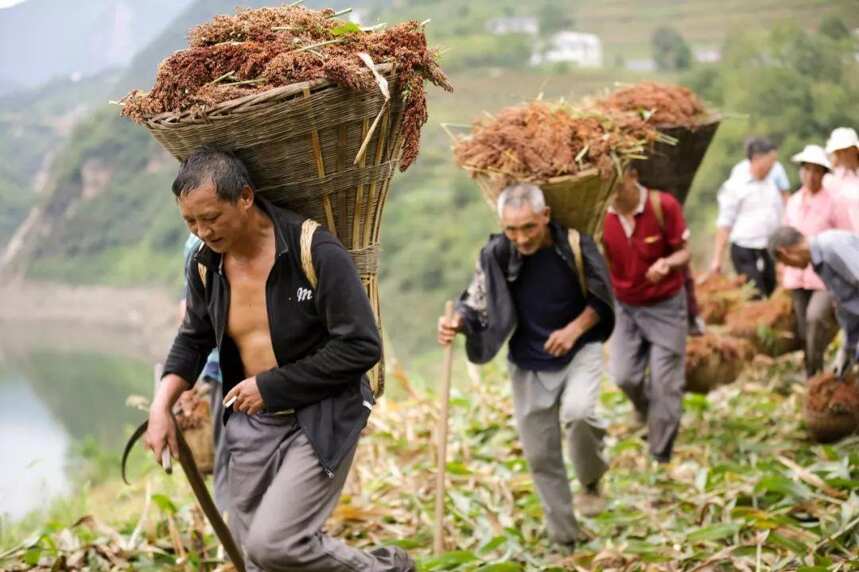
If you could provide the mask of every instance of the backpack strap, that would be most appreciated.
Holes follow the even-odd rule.
[[[664,232],[665,228],[665,223],[662,205],[661,192],[653,190],[648,190],[649,199],[660,230]]]
[[[587,297],[587,290],[586,279],[584,269],[584,263],[581,242],[581,234],[575,229],[570,228],[568,231],[568,241],[572,251],[580,288],[583,296]]]
[[[316,222],[310,219],[306,219],[302,224],[300,242],[300,252],[302,268],[305,275],[312,289],[316,289],[318,281],[313,262],[311,249],[313,236],[316,230],[320,225]]]

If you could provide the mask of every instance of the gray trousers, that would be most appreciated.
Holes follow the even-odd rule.
[[[368,553],[350,547],[324,533],[322,527],[336,506],[351,465],[354,449],[343,461],[330,479],[320,466],[311,445],[298,425],[294,415],[275,415],[259,414],[252,417],[235,411],[226,424],[225,439],[230,452],[229,485],[233,511],[230,515],[230,527],[237,541],[245,549],[247,571],[285,572],[298,570],[334,572],[345,571],[379,572],[413,570],[413,563],[398,549],[384,548]]]
[[[555,543],[568,544],[575,541],[578,527],[573,511],[573,503],[568,475],[564,463],[562,441],[562,425],[566,432],[570,458],[579,481],[584,485],[596,483],[609,467],[601,454],[607,424],[598,418],[595,411],[603,368],[602,344],[590,343],[581,348],[567,367],[558,371],[533,371],[521,369],[508,362],[512,382],[515,416],[522,444],[546,518],[549,536]]]
[[[219,381],[207,377],[203,380],[210,385],[210,408],[213,424],[214,458],[213,477],[215,503],[220,512],[228,514],[232,512],[229,505],[228,475],[229,451],[225,445],[223,417],[224,410],[222,385]]]
[[[671,457],[682,414],[682,398],[685,379],[685,357],[687,328],[686,293],[682,290],[668,299],[649,306],[632,306],[617,302],[615,330],[612,337],[611,358],[611,367],[616,383],[628,397],[640,415],[647,419],[649,451],[653,456],[663,460]]]
[[[827,291],[821,290],[792,289],[791,293],[799,338],[803,341],[806,374],[810,377],[816,374],[822,370],[825,350],[837,333],[838,327],[835,317],[833,296]]]

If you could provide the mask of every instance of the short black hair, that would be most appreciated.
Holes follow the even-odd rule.
[[[783,248],[787,248],[798,244],[804,239],[804,235],[793,226],[784,225],[777,228],[770,237],[768,241],[768,250],[773,259],[777,260],[778,251]]]
[[[204,146],[195,150],[182,162],[172,185],[172,192],[177,198],[198,188],[209,181],[215,185],[217,195],[220,199],[234,203],[240,198],[242,190],[247,186],[255,190],[254,185],[245,164],[232,152],[209,146]]]
[[[767,138],[763,137],[751,137],[745,141],[745,150],[746,158],[750,160],[757,156],[767,154],[779,148],[771,141]]]

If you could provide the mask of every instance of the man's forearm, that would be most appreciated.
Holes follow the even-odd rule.
[[[153,401],[153,407],[164,410],[170,411],[177,400],[182,393],[190,389],[191,384],[178,375],[174,374],[168,374],[162,378]]]
[[[690,253],[687,247],[686,246],[676,251],[664,259],[665,261],[672,270],[684,267],[687,265],[690,259]]]
[[[720,262],[722,261],[729,238],[731,229],[728,227],[718,227],[715,238],[713,260]]]
[[[582,336],[596,325],[600,319],[598,312],[591,306],[587,305],[582,313],[571,322],[569,323],[567,327],[573,330],[578,337]]]

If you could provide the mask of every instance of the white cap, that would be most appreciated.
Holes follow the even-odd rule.
[[[859,137],[853,128],[844,127],[840,127],[833,130],[826,144],[826,152],[831,154],[838,150],[847,149],[855,146],[859,150]]]
[[[805,147],[801,152],[792,156],[791,160],[795,163],[808,163],[821,166],[831,171],[832,166],[823,148],[818,145],[810,144]]]

